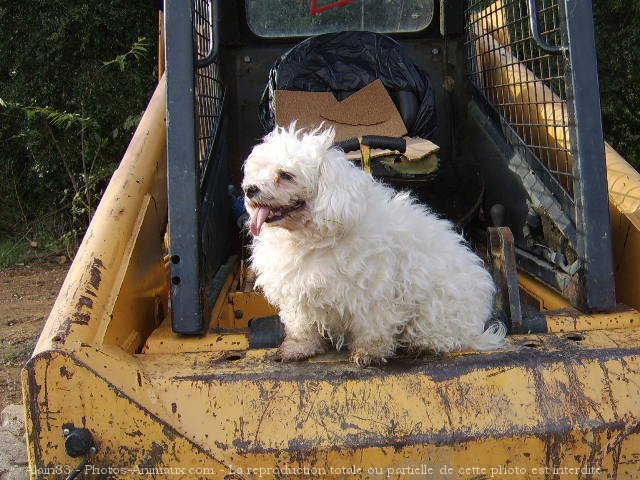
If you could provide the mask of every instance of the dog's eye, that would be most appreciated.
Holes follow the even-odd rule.
[[[279,171],[278,175],[280,180],[290,181],[293,180],[294,176],[290,173],[285,171]]]

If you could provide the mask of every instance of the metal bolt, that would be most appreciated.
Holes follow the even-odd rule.
[[[439,48],[435,47],[434,47],[431,52],[434,55],[436,55],[440,53],[440,52]]]
[[[242,310],[235,310],[234,313],[235,318],[238,319],[239,319],[243,318],[244,314]]]
[[[443,81],[443,87],[445,91],[450,92],[454,90],[455,86],[455,80],[454,78],[450,76],[446,76]]]
[[[244,58],[244,62],[247,63],[251,63],[251,57],[249,56],[245,56]]]
[[[97,451],[97,450],[95,446],[91,446],[93,447],[90,447],[89,451],[91,454],[95,454]]]
[[[70,430],[68,428],[64,428],[63,430],[63,434],[65,437],[69,435],[70,434]]]

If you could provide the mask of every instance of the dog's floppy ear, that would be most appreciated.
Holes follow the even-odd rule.
[[[360,220],[366,209],[367,193],[371,180],[368,175],[346,160],[344,155],[340,150],[328,149],[319,166],[319,171],[316,197],[313,209],[317,225],[332,233],[348,230]],[[333,135],[326,138],[331,145],[333,142]]]

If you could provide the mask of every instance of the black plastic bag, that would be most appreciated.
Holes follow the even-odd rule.
[[[269,80],[262,97],[259,108],[260,122],[265,132],[273,130],[275,123],[275,90],[332,91],[338,100],[342,100],[377,79],[381,80],[402,116],[410,136],[430,138],[436,128],[435,99],[428,76],[418,68],[405,52],[400,44],[388,36],[371,32],[349,31],[309,37],[285,53],[274,63],[269,74]]]

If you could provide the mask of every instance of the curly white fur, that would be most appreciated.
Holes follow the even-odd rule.
[[[346,160],[344,153],[331,147],[335,134],[330,130],[303,133],[292,126],[288,129],[278,128],[255,147],[245,163],[243,189],[250,194],[245,201],[254,235],[252,265],[257,275],[257,282],[270,302],[279,308],[287,335],[280,351],[283,361],[299,360],[327,351],[327,338],[337,349],[347,344],[356,363],[384,362],[399,346],[418,351],[446,352],[463,349],[489,350],[503,346],[505,330],[499,323],[484,330],[492,311],[494,285],[482,262],[465,244],[450,222],[437,217],[405,193],[398,193],[378,182]]]

